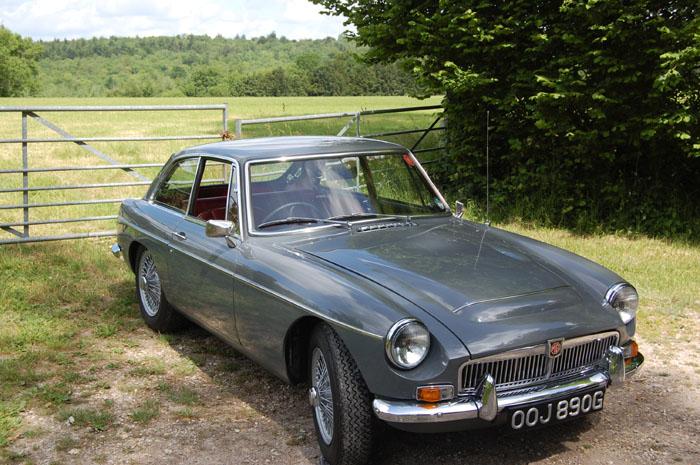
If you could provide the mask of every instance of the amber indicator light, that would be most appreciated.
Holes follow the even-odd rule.
[[[441,401],[442,396],[441,387],[420,387],[417,392],[417,400],[425,402],[430,402],[432,403]]]
[[[629,365],[632,363],[632,359],[636,357],[638,354],[638,345],[636,341],[632,341],[630,344],[629,351],[629,357],[625,359],[625,365]]]

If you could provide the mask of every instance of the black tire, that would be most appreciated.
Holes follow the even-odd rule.
[[[148,250],[142,247],[137,253],[135,271],[135,276],[136,298],[139,303],[140,313],[146,324],[152,329],[159,332],[173,332],[184,328],[187,324],[187,320],[168,303],[160,283],[160,278],[152,256]],[[159,294],[156,305],[154,301],[149,301],[142,289],[142,269],[144,262],[149,256],[153,265],[153,270],[158,281],[158,288],[155,294]]]
[[[325,324],[320,324],[314,330],[311,337],[309,351],[309,378],[311,386],[309,394],[312,405],[311,409],[321,453],[330,465],[359,465],[367,463],[370,455],[374,431],[374,420],[371,408],[371,396],[354,360],[340,338],[331,327]],[[317,348],[323,356],[330,380],[333,410],[332,423],[332,436],[329,443],[324,438],[319,421],[319,413],[313,403],[314,395],[314,352]]]

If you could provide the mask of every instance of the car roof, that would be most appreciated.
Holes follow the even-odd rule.
[[[283,137],[274,137],[243,139],[208,144],[191,147],[183,150],[174,156],[189,154],[208,154],[226,157],[242,162],[267,158],[346,153],[365,153],[369,152],[407,150],[398,144],[378,140],[352,137],[310,136],[287,136]]]

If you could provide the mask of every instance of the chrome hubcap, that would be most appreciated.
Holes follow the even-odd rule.
[[[161,291],[161,284],[158,272],[155,265],[152,255],[148,252],[143,252],[138,269],[139,277],[139,292],[144,310],[147,315],[153,317],[157,314],[160,305]]]
[[[333,437],[333,419],[334,415],[333,400],[330,377],[325,359],[322,352],[319,348],[314,348],[312,355],[312,386],[309,392],[309,400],[313,408],[321,437],[324,442],[329,445],[332,441]]]

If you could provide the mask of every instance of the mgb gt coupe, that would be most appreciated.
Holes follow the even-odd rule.
[[[118,243],[112,247],[135,273],[136,294],[145,323],[158,332],[179,328],[185,318],[194,321],[287,382],[308,384],[308,399],[322,455],[332,465],[367,463],[378,420],[400,429],[417,432],[438,432],[499,425],[519,431],[549,425],[602,411],[609,386],[617,387],[644,363],[634,337],[638,296],[635,288],[613,272],[567,251],[492,226],[462,219],[459,207],[452,211],[415,156],[401,145],[359,138],[287,137],[222,142],[190,148],[171,156],[143,199],[123,201],[118,218]]]

